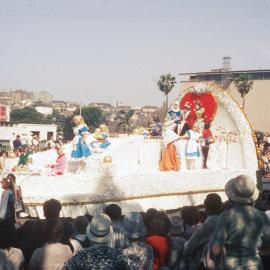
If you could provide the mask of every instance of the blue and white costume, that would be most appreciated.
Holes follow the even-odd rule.
[[[89,132],[89,130],[86,124],[82,124],[77,126],[73,129],[75,136],[73,140],[73,149],[71,155],[72,159],[73,158],[79,159],[88,157],[92,154],[89,145],[92,142],[89,142],[90,137],[86,139],[88,140],[84,141],[83,142],[83,138],[84,134],[88,134],[87,138],[88,137],[89,137],[91,136]]]
[[[107,133],[103,132],[102,131],[101,136],[102,136],[104,140],[100,145],[99,147],[103,149],[105,149],[111,144],[108,139],[109,137],[109,135]]]
[[[185,133],[189,136],[189,138],[186,145],[186,155],[185,153],[186,159],[192,159],[200,157],[200,154],[199,145],[197,141],[201,138],[201,135],[199,133],[192,131],[194,130],[190,130]]]

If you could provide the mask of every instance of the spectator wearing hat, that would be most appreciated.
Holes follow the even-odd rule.
[[[87,227],[86,234],[91,243],[91,247],[80,251],[72,258],[66,263],[64,269],[73,270],[97,270],[95,269],[104,270],[117,270],[115,269],[127,270],[127,264],[124,256],[121,251],[112,248],[107,245],[112,237],[113,231],[110,218],[105,214],[99,214],[94,216],[91,222]]]
[[[221,198],[218,194],[212,193],[208,194],[204,202],[204,206],[207,214],[207,218],[204,223],[200,224],[195,230],[190,238],[185,244],[183,255],[189,262],[189,269],[194,270],[198,269],[202,262],[202,256],[204,248],[211,238],[214,232],[217,221],[222,208],[222,202]]]
[[[144,242],[144,239],[146,232],[144,224],[143,219],[140,213],[136,212],[131,212],[124,217],[124,225],[125,233],[126,237],[130,240],[130,246],[123,250],[123,254],[126,256],[129,269],[134,270],[151,270],[153,265],[153,251],[151,247]]]
[[[123,249],[129,246],[129,241],[125,235],[123,226],[122,209],[116,204],[110,204],[105,208],[104,212],[110,217],[113,230],[113,234],[112,238],[109,243],[109,246],[113,248],[119,249]]]
[[[262,240],[270,240],[270,225],[265,214],[251,206],[258,197],[258,191],[252,178],[245,175],[241,175],[231,180],[225,185],[225,192],[229,199],[235,203],[232,208],[222,213],[217,222],[215,232],[212,241],[212,252],[214,256],[218,256],[221,254],[224,247],[226,251],[225,260],[225,270],[236,270],[234,269],[253,270],[262,269],[262,265],[260,257],[257,254]]]

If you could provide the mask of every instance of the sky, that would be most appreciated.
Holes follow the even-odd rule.
[[[56,100],[76,101],[85,104],[92,102],[108,102],[116,106],[116,102],[134,106],[153,105],[161,105],[164,97],[157,87],[157,82],[161,74],[172,73],[178,81],[182,78],[177,74],[184,72],[208,71],[222,66],[222,56],[229,55],[232,59],[232,69],[256,69],[270,68],[270,0],[74,0],[0,0],[0,90],[25,89],[31,91],[45,90],[51,93]],[[171,93],[171,101],[179,92],[179,82]]]

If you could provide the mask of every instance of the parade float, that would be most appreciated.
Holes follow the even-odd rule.
[[[115,202],[121,205],[124,213],[131,210],[144,211],[152,207],[159,209],[174,209],[187,205],[197,205],[202,204],[207,193],[214,192],[220,194],[222,198],[226,200],[224,189],[226,182],[230,179],[240,174],[250,175],[255,181],[258,164],[252,128],[246,116],[239,106],[229,95],[214,84],[198,84],[183,91],[174,102],[178,103],[180,109],[189,101],[191,111],[195,116],[189,125],[194,125],[198,120],[210,123],[215,142],[210,147],[207,170],[202,170],[202,158],[196,159],[196,170],[187,170],[182,156],[180,171],[159,171],[159,165],[163,139],[147,137],[138,134],[121,136],[117,138],[110,138],[111,145],[107,148],[93,153],[85,162],[85,167],[81,170],[78,163],[69,157],[67,169],[63,175],[50,176],[45,168],[57,158],[54,150],[33,154],[33,167],[31,171],[17,172],[18,182],[21,186],[26,212],[32,217],[42,217],[42,203],[51,198],[57,198],[63,205],[62,215],[74,217],[88,213],[92,214],[103,208],[105,204]],[[194,109],[196,102],[200,102],[203,113],[196,115]],[[72,146],[68,144],[63,147],[67,157],[71,156]]]

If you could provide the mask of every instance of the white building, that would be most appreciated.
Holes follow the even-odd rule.
[[[37,106],[35,107],[36,111],[37,111],[42,114],[46,116],[48,115],[52,115],[53,111],[52,107],[42,106]]]
[[[10,123],[0,123],[0,141],[10,141],[10,140],[15,138],[17,136],[15,135],[20,135],[22,138],[31,136],[31,134],[38,135],[41,141],[44,140],[48,140],[52,135],[54,139],[56,139],[57,131],[57,125],[38,124],[18,123],[20,124]]]

